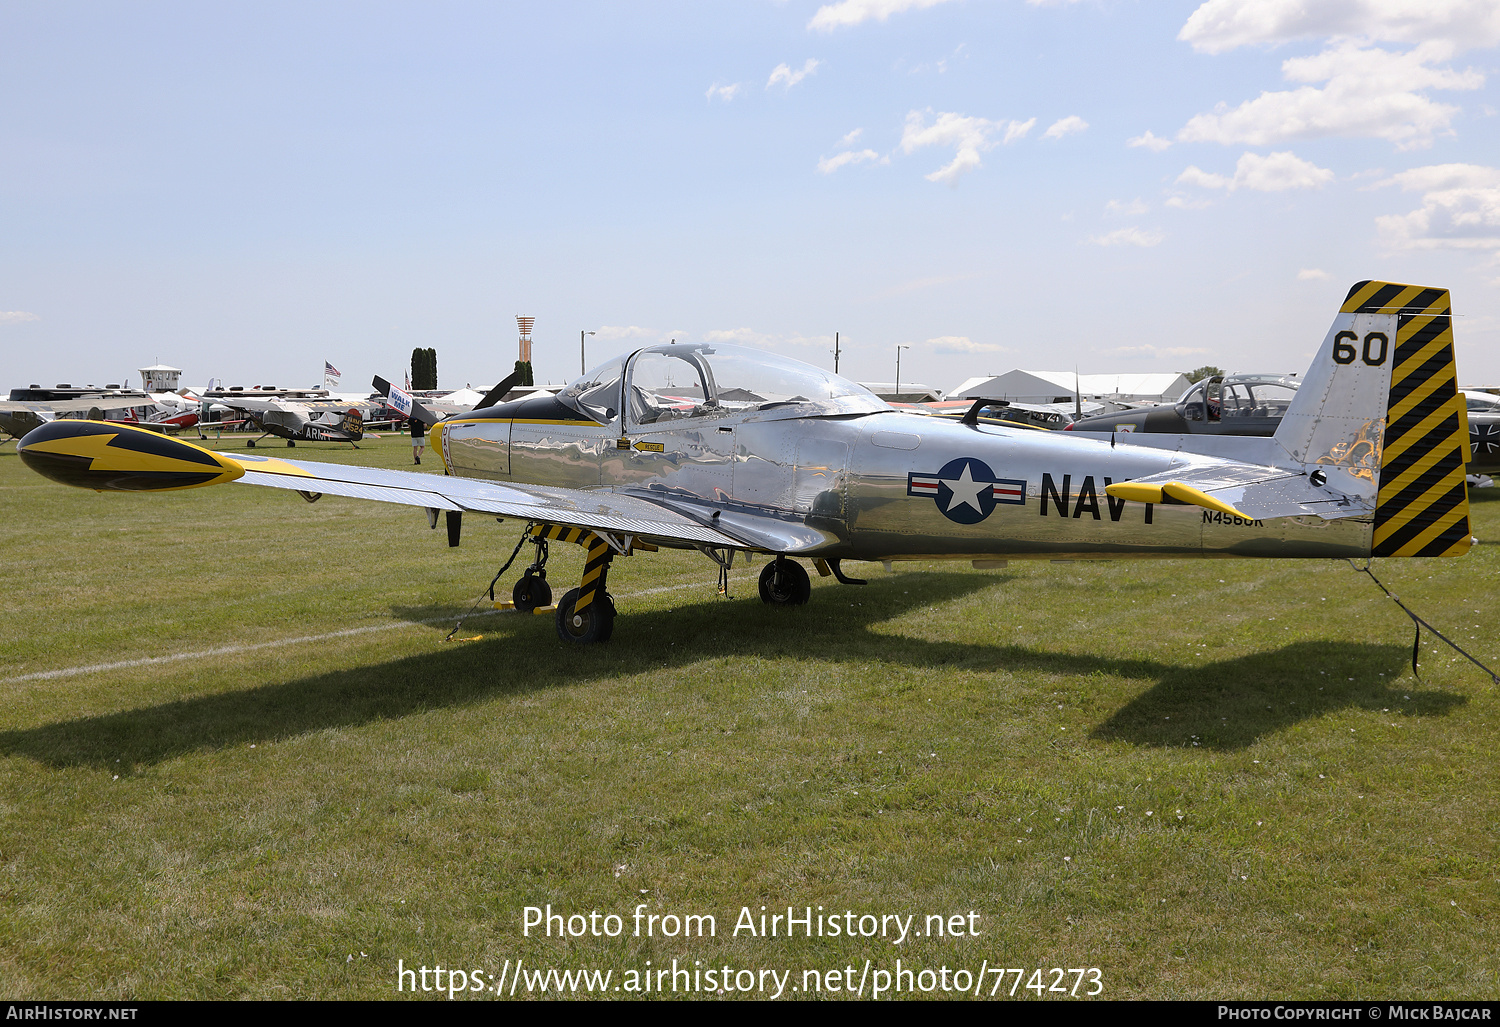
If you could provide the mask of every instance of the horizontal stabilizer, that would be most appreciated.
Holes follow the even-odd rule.
[[[1329,487],[1316,485],[1308,475],[1283,469],[1225,462],[1180,468],[1127,482],[1113,483],[1105,491],[1116,498],[1146,502],[1175,502],[1191,504],[1250,520],[1292,516],[1316,515],[1327,520],[1373,513],[1373,506],[1360,498],[1347,496]]]

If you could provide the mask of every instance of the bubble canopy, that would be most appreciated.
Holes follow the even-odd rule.
[[[889,411],[891,407],[862,386],[833,373],[790,358],[731,345],[709,344],[679,344],[652,347],[609,360],[568,385],[556,398],[574,410],[605,423],[613,422],[623,410],[631,426],[646,426],[692,418],[712,419],[733,416],[797,417]]]

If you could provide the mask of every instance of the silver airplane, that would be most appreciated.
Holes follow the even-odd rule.
[[[445,512],[450,545],[458,544],[464,512],[521,520],[539,555],[514,588],[519,608],[543,606],[551,599],[544,566],[547,540],[577,542],[587,550],[582,579],[556,606],[557,633],[568,643],[608,640],[617,614],[606,585],[613,557],[665,547],[700,550],[726,571],[737,554],[768,556],[758,587],[765,603],[796,606],[809,600],[810,580],[798,557],[852,585],[842,561],[969,560],[984,566],[1015,558],[1457,556],[1472,545],[1463,468],[1468,434],[1454,369],[1449,296],[1445,290],[1365,281],[1353,286],[1274,437],[1135,434],[1108,439],[982,423],[976,406],[959,422],[901,413],[845,378],[793,360],[720,344],[653,346],[607,362],[556,395],[485,406],[438,422],[433,438],[448,473],[443,476],[219,453],[123,426],[58,421],[23,438],[19,452],[32,468],[60,482],[98,489],[175,489],[232,481],[297,491],[310,501],[326,493],[425,507],[432,527]]]

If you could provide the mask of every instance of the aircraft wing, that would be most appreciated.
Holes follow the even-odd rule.
[[[1312,515],[1332,519],[1371,514],[1374,507],[1361,498],[1346,495],[1333,488],[1316,486],[1307,475],[1279,468],[1225,461],[1211,464],[1192,465],[1153,475],[1107,486],[1106,492],[1119,498],[1151,502],[1183,502],[1253,520],[1278,517]]]
[[[238,482],[309,493],[328,494],[449,511],[466,511],[632,535],[657,543],[692,543],[723,547],[743,547],[748,541],[697,518],[646,499],[620,494],[607,489],[587,490],[484,481],[450,476],[236,454],[232,459],[245,469]]]
[[[210,397],[209,402],[230,408],[261,413],[267,412],[295,410],[297,406],[288,405],[288,401],[261,399],[235,396],[231,397]]]
[[[41,414],[84,413],[96,409],[105,412],[155,405],[148,397],[143,395],[138,397],[88,397],[80,399],[48,401],[0,401],[0,412],[29,412]]]

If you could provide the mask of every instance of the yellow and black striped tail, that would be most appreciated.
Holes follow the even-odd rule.
[[[1352,287],[1341,310],[1346,313],[1395,315],[1396,332],[1371,552],[1371,556],[1458,556],[1470,549],[1471,537],[1465,469],[1469,441],[1463,400],[1459,393],[1453,347],[1450,298],[1447,290],[1367,280]]]

